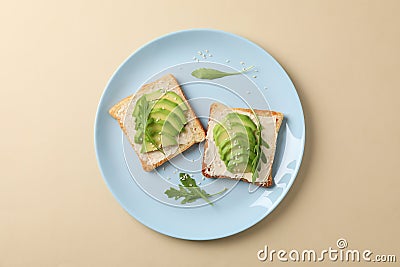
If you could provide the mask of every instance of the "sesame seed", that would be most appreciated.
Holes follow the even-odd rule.
[[[193,56],[193,60],[196,60],[198,58],[194,57]]]
[[[255,75],[251,76],[254,78],[257,78],[257,76]]]
[[[242,65],[246,64],[242,61],[239,63]]]
[[[163,171],[165,171],[165,167],[162,167]]]
[[[198,51],[198,54],[200,55],[204,54],[200,51]]]
[[[206,55],[204,54],[201,56],[205,59],[206,59]]]
[[[201,185],[201,182],[198,182],[198,185]]]
[[[212,54],[208,54],[208,57],[212,57],[213,55]]]
[[[226,62],[227,63],[229,63],[231,61],[227,59]]]
[[[205,177],[202,177],[203,182],[205,179]]]
[[[253,71],[258,72],[258,70],[256,69]]]
[[[210,51],[206,49],[205,52],[208,53]]]
[[[264,89],[267,90],[269,88],[265,86]]]
[[[195,60],[198,62],[201,60],[197,59]]]

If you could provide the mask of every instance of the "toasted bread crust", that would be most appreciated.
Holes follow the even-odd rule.
[[[276,116],[276,130],[278,133],[283,120],[283,114],[279,112],[266,110],[260,110],[254,109],[254,111],[257,115],[264,116]],[[218,176],[211,176],[207,171],[207,166],[204,160],[203,159],[202,166],[202,175],[208,178],[224,178],[233,179],[232,177],[220,175]],[[265,187],[270,187],[273,185],[272,170],[266,181],[261,183],[262,182],[255,182],[254,184],[258,186]],[[215,108],[217,107],[218,103],[213,103],[210,107],[210,114],[208,123],[210,122],[211,118],[211,114],[213,114]],[[238,108],[232,108],[232,110],[252,113],[252,109]],[[204,147],[204,153],[207,149],[208,145],[208,141],[206,141]],[[248,183],[252,183],[247,180],[243,178],[239,179],[237,179]]]
[[[158,80],[152,83],[146,84],[141,87],[138,92],[148,90],[153,84],[162,79],[168,80],[172,81],[175,85],[173,88],[175,92],[179,95],[188,107],[188,111],[191,118],[193,118],[193,124],[196,131],[192,133],[194,133],[194,139],[187,144],[180,144],[176,152],[170,155],[155,163],[151,164],[139,157],[140,152],[136,149],[134,144],[131,143],[132,148],[134,149],[137,154],[142,166],[143,170],[147,171],[151,171],[191,147],[193,144],[201,142],[205,139],[206,134],[204,129],[198,118],[196,116],[186,97],[183,92],[174,76],[170,74],[164,76]],[[117,120],[119,124],[125,135],[127,135],[126,127],[125,129],[124,125],[124,121],[127,110],[132,99],[134,96],[134,94],[123,99],[109,109],[109,113],[113,118]]]

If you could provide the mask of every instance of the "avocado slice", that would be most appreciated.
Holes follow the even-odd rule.
[[[245,126],[249,127],[252,131],[256,131],[257,129],[257,127],[253,121],[250,117],[246,115],[233,112],[234,113],[230,113],[225,117],[225,121],[230,121],[231,125],[232,124],[235,122],[242,124]]]
[[[153,107],[153,109],[158,109],[167,110],[177,115],[182,123],[185,124],[186,122],[186,118],[181,108],[175,103],[167,99],[161,98],[161,99],[157,101]]]
[[[257,142],[256,132],[257,128],[255,124],[249,116],[234,112],[229,114],[223,119],[222,123],[219,123],[213,128],[214,140],[218,148],[218,151],[228,170],[233,173],[250,172],[252,171],[252,163],[256,156],[254,149]]]
[[[218,131],[214,136],[214,140],[217,146],[219,147],[224,141],[228,139],[229,140],[233,137],[229,135],[231,134],[227,132],[225,128],[221,126],[221,130]]]
[[[231,137],[232,138],[236,135],[240,133],[247,134],[250,142],[255,143],[255,135],[253,131],[248,127],[244,127],[243,125],[236,123],[235,123],[231,126],[221,127],[214,131],[217,136],[225,129],[226,129]]]
[[[170,100],[170,101],[175,103],[184,111],[188,110],[188,108],[186,104],[179,95],[172,91],[168,91],[163,97],[165,99]]]
[[[227,168],[230,172],[235,173],[247,172],[251,171],[251,160],[250,162],[247,155],[242,155],[237,157],[236,157],[231,160],[227,163]]]
[[[177,137],[182,130],[184,130],[184,126],[187,122],[184,112],[188,107],[179,95],[170,91],[165,93],[165,90],[160,89],[140,97],[136,103],[135,107],[132,114],[135,118],[135,127],[137,131],[134,138],[135,143],[142,143],[141,153],[154,151],[165,146],[178,145]],[[140,114],[144,108],[147,110],[151,109],[150,113],[146,119]],[[144,135],[144,131],[146,131],[146,135]]]
[[[254,146],[256,143],[256,138],[254,134],[246,132],[234,132],[230,134],[232,140],[233,146],[240,144],[239,143],[239,141],[235,142],[235,140],[238,140],[242,138],[245,139],[247,139],[250,146]]]
[[[157,123],[159,123],[162,121],[167,121],[179,132],[181,131],[184,126],[184,123],[182,123],[178,116],[174,113],[169,112],[168,110],[162,109],[154,109],[150,112],[149,119],[150,119]]]
[[[177,145],[178,143],[177,139],[167,134],[153,134],[152,137],[154,141],[155,145],[151,142],[145,137],[143,143],[141,151],[143,153],[150,152],[158,150],[157,147],[160,149],[163,147],[171,146],[173,145]]]
[[[173,127],[171,123],[168,121],[160,121],[158,122],[154,122],[150,123],[147,127],[147,131],[148,130],[150,135],[158,134],[159,133],[164,134],[164,133],[169,135],[172,136],[177,136],[179,133],[179,131]]]
[[[236,122],[231,124],[229,125],[231,126],[227,126],[220,124],[216,125],[213,130],[213,134],[219,139],[219,135],[223,133],[223,131],[227,131],[231,139],[235,136],[241,133],[245,135],[247,134],[248,136],[249,142],[255,144],[256,138],[254,133],[251,129],[250,127],[244,126],[241,124]]]
[[[231,140],[229,139],[225,139],[227,140],[221,141],[223,142],[219,144],[219,151],[223,151],[221,150],[223,149],[227,146],[231,146]]]
[[[230,161],[240,156],[246,156],[248,159],[250,163],[251,163],[256,156],[257,155],[253,152],[255,151],[247,150],[247,148],[241,148],[235,147],[227,153],[226,152],[224,161]]]
[[[218,133],[220,132],[223,127],[220,123],[218,123],[214,126],[213,130],[213,134],[214,138],[214,140],[217,138],[215,138]]]
[[[254,151],[249,148],[251,147],[245,146],[246,147],[238,146],[233,146],[235,147],[230,146],[226,146],[220,153],[222,161],[223,160],[231,160],[233,157],[242,155],[246,155],[248,156],[250,161],[252,161],[255,157],[256,155]]]
[[[223,146],[219,146],[219,152],[223,160],[227,158],[231,153],[235,154],[237,152],[242,154],[246,154],[250,156],[255,155],[254,150],[252,149],[255,145],[251,143],[248,142],[250,141],[242,136],[239,136],[234,139],[230,140],[230,142]]]
[[[144,95],[138,99],[135,105],[134,110],[132,114],[134,117],[138,117],[140,111],[142,107],[144,101],[146,101],[146,95]]]
[[[158,150],[152,143],[145,140],[144,140],[142,145],[141,152],[141,153],[145,153],[154,151]],[[161,149],[161,147],[158,143],[157,146],[159,146],[159,149]]]
[[[153,101],[158,99],[161,98],[164,93],[163,93],[161,89],[160,89],[145,95],[147,101]]]
[[[167,134],[156,134],[152,136],[155,141],[157,144],[161,144],[162,147],[172,146],[173,145],[177,145],[178,143],[177,138],[169,135]]]

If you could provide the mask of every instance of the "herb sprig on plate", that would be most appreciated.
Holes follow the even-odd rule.
[[[221,78],[227,76],[236,75],[244,73],[251,70],[255,66],[251,66],[247,68],[246,67],[243,71],[237,72],[225,72],[214,69],[208,68],[200,68],[195,70],[190,74],[193,76],[199,79],[206,79],[211,80]]]
[[[213,205],[213,204],[209,199],[210,197],[221,194],[227,190],[227,188],[225,188],[221,191],[217,193],[213,194],[208,193],[197,185],[195,180],[188,174],[184,173],[179,174],[181,184],[179,185],[179,189],[172,187],[164,192],[169,198],[173,198],[176,200],[183,198],[180,204],[184,204],[193,202],[200,198],[204,199],[208,204]]]

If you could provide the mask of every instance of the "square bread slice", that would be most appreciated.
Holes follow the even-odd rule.
[[[168,74],[153,82],[144,85],[133,95],[126,97],[109,109],[109,113],[113,118],[117,120],[121,128],[130,141],[131,145],[138,156],[144,170],[146,171],[150,171],[156,168],[172,158],[178,155],[192,146],[193,144],[201,142],[205,139],[205,132],[201,124],[190,105],[185,96],[177,81],[173,75]],[[133,117],[126,115],[131,115],[137,100],[142,96],[160,89],[166,91],[172,91],[179,95],[188,107],[188,111],[185,111],[185,116],[188,122],[185,126],[185,130],[178,135],[179,144],[174,146],[166,147],[164,148],[165,155],[159,151],[154,151],[145,153],[141,153],[141,144],[134,143],[135,127],[135,121]]]
[[[244,173],[234,174],[226,170],[225,163],[220,158],[219,152],[213,139],[213,129],[217,122],[222,120],[229,113],[235,112],[249,116],[257,126],[257,122],[253,112],[251,109],[238,108],[231,108],[219,103],[213,103],[210,108],[210,112],[208,124],[206,142],[204,147],[204,151],[202,167],[202,172],[205,177],[212,178],[227,178],[240,180],[251,183],[251,173]],[[266,163],[261,162],[261,170],[255,184],[264,187],[269,187],[273,185],[272,168],[275,152],[277,135],[283,120],[283,114],[279,112],[266,110],[254,110],[258,117],[262,126],[262,135],[263,139],[269,137],[267,142],[269,146],[269,148],[262,146],[263,151],[267,159]]]

